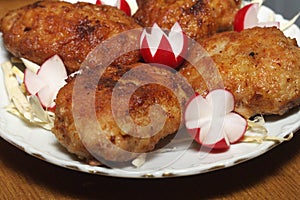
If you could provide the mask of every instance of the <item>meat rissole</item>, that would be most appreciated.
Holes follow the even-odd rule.
[[[241,0],[171,0],[139,0],[137,1],[139,8],[133,16],[140,25],[144,27],[152,27],[155,22],[162,28],[167,29],[171,29],[175,22],[178,22],[186,35],[195,40],[200,40],[217,32],[228,30],[231,30],[234,18],[241,5]]]
[[[196,92],[204,96],[208,93],[207,85],[212,85],[211,89],[217,88],[221,86],[232,92],[235,98],[235,111],[247,118],[257,114],[264,114],[262,115],[275,114],[282,115],[288,110],[300,104],[300,50],[295,39],[288,38],[278,29],[274,27],[272,28],[259,28],[247,29],[241,32],[229,32],[219,33],[201,42],[200,41],[201,48],[192,50],[189,60],[197,59],[199,72],[190,64],[185,64],[179,72],[186,77]],[[206,65],[211,59],[222,77],[221,83],[217,76],[211,76]],[[207,51],[208,55],[203,52],[203,48]],[[203,76],[199,75],[203,72]]]
[[[159,141],[170,134],[175,133],[179,128],[182,121],[182,113],[188,99],[194,92],[185,81],[167,69],[154,67],[147,64],[139,63],[126,66],[109,66],[101,77],[98,83],[99,78],[93,70],[87,70],[82,72],[82,74],[73,79],[64,87],[60,91],[57,97],[56,102],[55,124],[53,131],[60,143],[64,146],[71,152],[89,161],[94,161],[91,151],[105,160],[116,161],[126,161],[135,157],[136,153],[147,152],[153,150]],[[117,124],[112,108],[112,93],[117,83],[121,92],[116,94],[117,104],[114,112],[119,114],[121,122]],[[125,80],[119,80],[124,74],[136,68],[142,69]],[[108,146],[107,141],[111,142],[115,146],[129,152],[128,154]],[[145,132],[139,132],[135,125],[147,128]],[[94,120],[94,115],[88,109],[95,109],[97,121]],[[92,98],[95,94],[94,108],[88,99]],[[163,111],[152,109],[154,105],[159,105]],[[125,117],[130,117],[135,124],[131,125]],[[124,113],[120,106],[129,105]],[[130,92],[130,87],[134,87],[138,88],[134,92]],[[76,87],[83,87],[78,93]],[[151,131],[158,133],[152,136]],[[79,138],[85,138],[84,143]],[[75,94],[78,99],[74,102]],[[93,75],[97,83],[93,82]],[[101,140],[97,137],[106,137]],[[79,78],[81,79],[79,83],[77,82]],[[127,103],[127,98],[131,100]],[[91,134],[88,136],[83,136],[86,134]],[[158,126],[163,128],[156,129]],[[158,124],[164,122],[161,126]],[[89,151],[84,147],[88,147]]]
[[[61,1],[40,1],[7,13],[1,20],[0,25],[0,30],[3,34],[3,38],[4,44],[7,50],[17,57],[23,57],[36,63],[40,64],[50,57],[56,54],[60,56],[64,62],[69,73],[77,71],[88,54],[91,51],[102,42],[125,31],[141,28],[132,18],[128,16],[122,11],[114,7],[102,5],[102,6],[82,2],[74,4]],[[115,60],[114,64],[129,64],[137,62],[140,58],[139,51],[131,51]],[[115,51],[126,49],[127,41],[137,41],[130,38],[123,37],[121,41],[114,46]]]

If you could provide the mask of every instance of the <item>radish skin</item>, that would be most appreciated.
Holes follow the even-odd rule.
[[[140,42],[140,51],[144,61],[150,63],[154,64],[165,65],[172,68],[176,68],[180,66],[184,60],[184,58],[188,50],[188,38],[183,32],[178,22],[176,22],[171,29],[168,36],[155,22],[151,29],[151,33],[147,33],[146,29],[142,32]]]
[[[197,95],[191,98],[187,105],[184,115],[185,125],[189,133],[194,139],[197,142],[202,145],[213,149],[224,150],[229,149],[231,144],[238,142],[244,135],[247,129],[247,120],[241,116],[234,112],[234,99],[233,94],[226,90],[222,89],[218,89],[210,92],[205,98],[200,95]]]
[[[258,16],[258,12],[260,7],[260,4],[258,3],[251,3],[253,4],[249,4],[240,9],[237,13],[234,20],[234,30],[239,32],[245,29],[247,29],[255,27],[272,27],[274,26],[278,28],[280,27],[280,23],[278,22],[268,21],[270,22],[259,22]]]
[[[36,75],[28,69],[25,70],[24,80],[25,86],[27,90],[30,94],[35,95],[39,98],[41,105],[45,108],[52,109],[56,106],[54,101],[58,92],[66,83],[65,79],[67,78],[67,74],[66,69],[63,62],[58,55],[54,55],[54,56],[45,61],[41,66]]]

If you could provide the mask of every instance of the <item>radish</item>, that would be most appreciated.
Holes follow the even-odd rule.
[[[132,5],[128,5],[130,4],[125,0],[78,0],[63,0],[71,3],[84,2],[93,3],[97,5],[109,5],[115,7],[116,7],[121,10],[125,12],[128,16],[131,16],[131,7],[135,8],[137,6],[133,5],[137,3],[133,1],[129,3],[133,4]]]
[[[128,16],[131,16],[131,9],[127,1],[125,0],[113,0],[115,1],[109,0],[96,0],[96,4],[100,5],[104,4],[102,5],[108,5],[116,7],[121,10],[125,12]]]
[[[124,11],[128,16],[131,16],[131,9],[129,5],[126,0],[118,0],[117,3],[117,8],[119,8],[119,9]]]
[[[177,68],[183,61],[188,49],[188,38],[183,32],[178,22],[176,22],[171,29],[168,35],[155,23],[151,29],[151,33],[146,32],[146,28],[142,33],[140,43],[140,51],[143,58],[145,62],[161,64],[166,65],[173,68]]]
[[[30,69],[26,68],[24,74],[24,83],[27,90],[31,95],[37,95],[39,99],[41,104],[44,108],[51,109],[55,108],[55,102],[56,96],[61,87],[63,87],[66,83],[65,79],[67,78],[67,74],[66,69],[62,61],[58,55],[55,55],[44,62],[41,66],[37,73],[32,72]]]
[[[258,11],[260,7],[260,4],[258,3],[251,3],[253,4],[249,4],[240,9],[237,13],[234,20],[234,30],[239,32],[245,29],[256,27],[256,26],[261,27],[270,27],[274,26],[278,28],[279,28],[280,25],[279,22],[275,22],[271,21],[267,22],[259,22],[258,17]]]
[[[191,98],[186,108],[184,116],[185,121],[185,125],[188,131],[195,141],[202,145],[213,149],[226,150],[230,147],[230,144],[233,144],[239,141],[244,135],[247,129],[247,120],[236,113],[233,112],[234,108],[234,98],[232,93],[226,90],[222,89],[218,89],[210,92],[205,98],[198,94]]]

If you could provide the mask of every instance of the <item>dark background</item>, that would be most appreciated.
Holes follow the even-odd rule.
[[[284,18],[288,19],[292,19],[300,10],[300,0],[265,0],[264,5],[273,9],[276,13],[280,13]],[[296,22],[297,25],[300,26],[300,16]]]

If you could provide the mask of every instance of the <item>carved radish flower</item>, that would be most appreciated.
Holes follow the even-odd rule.
[[[119,8],[119,9],[124,11],[128,16],[131,16],[131,10],[130,6],[126,0],[96,0],[96,4],[100,5],[104,4],[102,5],[108,5],[113,6]]]
[[[131,16],[132,12],[131,10],[131,6],[135,7],[134,8],[137,6],[132,5],[130,6],[128,2],[125,0],[63,0],[71,3],[82,2],[86,2],[95,4],[100,5],[108,5],[119,8],[119,9],[124,11],[128,16]],[[130,2],[133,4],[132,1]]]
[[[245,29],[256,27],[271,27],[275,26],[275,27],[279,28],[280,25],[279,22],[273,21],[263,22],[259,22],[258,15],[260,4],[258,3],[252,3],[250,4],[249,4],[240,9],[237,13],[234,20],[234,30],[239,32]]]
[[[55,55],[44,62],[38,70],[34,72],[28,68],[25,69],[24,76],[24,83],[27,90],[31,95],[37,95],[40,101],[41,105],[45,108],[50,109],[54,109],[56,96],[61,87],[63,87],[66,83],[65,79],[67,78],[67,74],[66,69],[62,61],[59,56]]]
[[[185,119],[185,125],[189,132],[196,142],[201,144],[210,148],[217,149],[225,150],[229,148],[231,144],[238,142],[244,135],[246,131],[247,127],[247,120],[236,113],[233,112],[234,108],[234,99],[233,95],[229,91],[221,89],[217,89],[210,92],[205,98],[200,95],[197,95],[190,100],[186,108],[184,117]]]
[[[167,35],[155,22],[149,34],[146,29],[142,32],[141,36],[140,47],[141,54],[145,62],[161,64],[166,65],[173,68],[177,68],[184,60],[184,56],[186,55],[188,48],[188,41],[187,37],[183,32],[178,22],[176,22],[171,29]]]

